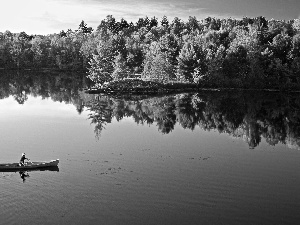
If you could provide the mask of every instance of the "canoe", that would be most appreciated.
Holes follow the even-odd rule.
[[[59,159],[54,160],[39,162],[27,162],[23,165],[25,166],[20,166],[19,163],[12,163],[0,164],[0,171],[20,171],[29,170],[42,169],[49,168],[58,167]]]

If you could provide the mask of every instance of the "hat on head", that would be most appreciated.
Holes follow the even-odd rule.
[[[23,153],[22,152],[22,156],[25,156],[27,154]]]

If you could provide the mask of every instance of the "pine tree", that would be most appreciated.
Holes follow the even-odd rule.
[[[118,80],[126,78],[130,73],[128,68],[126,64],[126,58],[125,60],[121,53],[120,53],[115,57],[114,64],[114,71],[112,75],[112,76],[114,80]]]
[[[112,52],[111,51],[111,47],[109,43],[105,42],[100,42],[97,47],[97,54],[94,54],[89,63],[90,65],[89,69],[89,74],[87,77],[97,84],[101,85],[112,80],[112,76],[111,75],[113,71],[113,59],[114,57]]]
[[[183,46],[181,50],[177,59],[178,61],[177,72],[177,76],[178,80],[185,81],[194,82],[194,75],[198,76],[206,71],[205,58],[205,52],[203,52],[201,48],[188,41]]]

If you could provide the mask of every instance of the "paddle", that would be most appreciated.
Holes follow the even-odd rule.
[[[31,160],[27,158],[27,162],[28,160],[27,165],[28,163],[32,164]]]

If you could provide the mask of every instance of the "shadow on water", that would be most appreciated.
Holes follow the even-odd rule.
[[[37,169],[23,170],[18,170],[20,171],[14,170],[9,170],[1,171],[0,169],[0,172],[4,174],[5,173],[19,173],[20,177],[23,181],[24,183],[28,177],[29,178],[30,178],[30,174],[33,172],[40,171],[48,171],[59,172],[59,167],[57,166],[53,166],[55,167],[41,168]]]
[[[205,92],[155,96],[146,96],[120,95],[116,96],[99,94],[89,94],[84,91],[90,84],[84,74],[68,73],[35,72],[23,71],[0,71],[0,100],[12,96],[20,105],[27,101],[28,95],[39,96],[57,101],[75,105],[79,114],[84,110],[89,111],[88,119],[95,127],[95,134],[98,139],[105,128],[114,119],[120,122],[123,118],[130,117],[138,124],[156,124],[159,132],[167,134],[173,131],[176,125],[191,130],[198,128],[208,131],[216,131],[220,133],[225,133],[233,137],[242,139],[247,142],[250,148],[256,148],[264,138],[268,144],[273,145],[280,143],[284,144],[291,148],[300,149],[300,101],[299,94],[289,94],[266,92],[252,92],[248,91],[242,92],[235,91],[225,92]]]
[[[24,183],[26,179],[28,177],[29,177],[28,171],[27,173],[24,171],[19,171],[20,176]]]
[[[54,171],[59,172],[59,167],[57,166],[51,166],[53,167],[39,168],[25,169],[19,168],[21,169],[14,169],[16,168],[10,169],[0,170],[1,173],[12,172],[24,172],[39,171]]]

